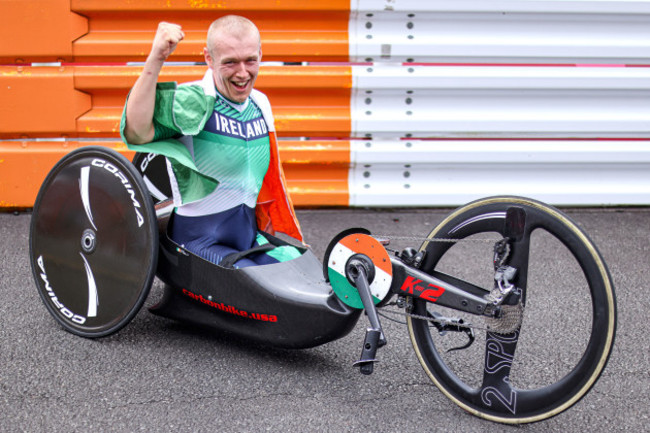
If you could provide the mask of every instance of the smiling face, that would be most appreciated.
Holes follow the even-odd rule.
[[[252,90],[259,71],[259,64],[261,60],[261,50],[259,33],[255,27],[245,24],[217,28],[209,33],[208,48],[203,49],[206,62],[213,72],[213,76],[216,88],[224,96],[230,100],[239,103],[245,102]]]

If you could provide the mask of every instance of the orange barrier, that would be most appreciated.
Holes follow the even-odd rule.
[[[4,41],[0,48],[0,63],[27,63],[35,61],[73,61],[73,49],[72,42],[86,34],[89,28],[88,19],[70,10],[70,0],[3,0],[0,4],[0,14],[3,18],[3,22],[0,28],[0,40]]]
[[[181,24],[187,37],[171,57],[170,61],[201,61],[207,28],[213,20],[226,14],[238,14],[252,19],[261,30],[265,60],[276,60],[288,62],[317,61],[347,61],[349,56],[348,39],[349,0],[163,0],[29,0],[4,0],[0,5],[0,16],[7,17],[0,31],[1,40],[13,42],[0,47],[0,63],[49,62],[55,61],[72,62],[110,62],[143,61],[149,51],[157,23],[164,20]]]
[[[0,204],[0,208],[31,208],[42,181],[61,156],[78,147],[93,144],[115,148],[131,159],[132,155],[119,140],[119,124],[126,95],[142,69],[126,62],[146,60],[158,21],[177,22],[187,35],[169,60],[173,62],[202,62],[207,28],[214,19],[226,14],[238,14],[252,19],[261,30],[264,61],[302,62],[311,61],[348,61],[349,0],[114,0],[3,0],[0,4],[0,15],[6,18],[0,30],[0,39],[12,42],[0,45]],[[285,171],[294,202],[299,206],[336,205],[347,206],[349,202],[348,184],[350,120],[351,70],[350,66],[262,66],[256,87],[268,95],[273,107]],[[160,80],[183,82],[201,79],[206,66],[172,65],[164,67]],[[282,140],[282,137],[331,137],[331,140]]]
[[[324,140],[288,141],[280,139],[279,146],[290,193],[296,206],[347,206],[349,202],[348,177],[350,146],[349,141],[339,140],[328,141]],[[133,158],[134,152],[128,150],[122,141],[96,141],[0,141],[0,208],[11,209],[20,209],[32,207],[41,185],[48,173],[61,158],[74,149],[89,145],[101,145],[118,151],[129,159]]]
[[[33,141],[19,141],[7,142],[0,142],[0,208],[27,208],[32,207],[41,185],[48,173],[61,158],[71,151],[89,143],[50,141],[37,142]],[[129,152],[123,143],[118,141],[110,143],[97,143],[118,150],[130,159],[133,157],[133,152]]]
[[[76,128],[75,120],[85,112],[91,109],[91,96],[74,89],[73,70],[68,68],[50,68],[16,67],[0,67],[0,92],[2,103],[0,107],[0,135],[7,138],[49,136],[59,136],[73,132]]]
[[[123,66],[104,67],[98,66],[73,66],[47,67],[5,66],[0,68],[0,86],[3,103],[0,107],[0,138],[77,137],[118,137],[121,114],[127,93],[141,71],[141,67]],[[346,138],[350,136],[350,94],[352,86],[351,68],[347,66],[262,66],[256,87],[268,95],[272,104],[279,136],[295,136]],[[192,81],[202,77],[206,67],[168,66],[162,69],[161,81]]]
[[[313,140],[303,141],[279,141],[281,158],[287,179],[289,191],[296,206],[349,206],[349,189],[348,176],[350,165],[350,142],[346,140],[328,141]]]

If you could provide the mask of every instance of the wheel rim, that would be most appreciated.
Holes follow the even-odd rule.
[[[555,227],[545,226],[543,218],[535,224],[536,230],[547,229],[556,235],[573,237],[567,246],[573,253],[585,241],[589,247],[579,253],[588,258],[586,273],[596,273],[597,277],[589,282],[595,305],[609,305],[606,312],[593,307],[593,324],[589,332],[591,336],[585,346],[587,351],[579,357],[575,367],[555,382],[545,387],[526,390],[508,386],[502,387],[502,391],[514,391],[509,394],[492,392],[485,383],[469,386],[447,365],[443,355],[439,352],[426,324],[419,320],[409,320],[409,329],[416,352],[427,373],[441,390],[458,405],[479,416],[501,422],[515,423],[536,421],[550,417],[568,408],[586,394],[602,371],[610,354],[615,328],[615,303],[608,273],[595,248],[582,232],[560,213],[551,215],[562,223]],[[484,200],[461,209],[438,226],[439,231],[431,234],[441,237],[463,237],[472,230],[471,223],[467,224],[466,232],[449,233],[451,227],[457,227],[460,219],[468,221],[473,217],[493,212],[502,212],[508,204],[516,200],[538,219],[555,210],[540,203],[524,199],[502,198]],[[494,335],[487,334],[481,344],[485,345],[484,360],[489,364],[487,347],[504,348],[509,343],[502,341],[494,341]],[[424,266],[433,266],[452,247],[440,248],[436,246],[438,251]],[[425,303],[415,302],[415,314],[426,314]],[[492,226],[496,232],[499,228],[498,216],[494,216]],[[515,398],[517,407],[512,413],[508,407]],[[491,227],[486,217],[481,223],[482,227]],[[543,396],[566,394],[558,399]],[[511,372],[507,371],[502,380],[509,380]],[[497,339],[506,340],[510,337],[496,335]],[[521,332],[526,332],[526,321]],[[519,355],[520,349],[514,355]]]

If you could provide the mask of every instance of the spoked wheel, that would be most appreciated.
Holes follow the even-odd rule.
[[[72,152],[59,161],[45,179],[34,206],[30,232],[30,258],[33,273],[39,293],[49,312],[68,331],[84,337],[100,337],[114,333],[128,323],[138,312],[145,300],[151,286],[157,262],[158,243],[156,217],[149,193],[140,176],[126,158],[114,151],[100,147],[85,147]]]
[[[476,341],[468,348],[449,351],[467,344],[467,333],[449,331],[441,334],[429,321],[414,317],[408,318],[408,327],[412,342],[423,368],[439,389],[457,405],[477,416],[501,423],[524,423],[540,421],[556,415],[570,407],[583,397],[595,383],[607,363],[613,344],[616,325],[616,306],[614,290],[606,265],[592,242],[577,225],[557,209],[533,200],[515,197],[495,197],[476,201],[458,209],[432,231],[429,237],[464,239],[460,242],[425,242],[421,247],[428,252],[422,269],[426,272],[442,272],[490,291],[494,284],[493,248],[496,242],[504,237],[506,212],[513,206],[525,210],[526,221],[519,244],[511,253],[518,271],[518,286],[523,292],[523,321],[517,331],[506,334],[487,332],[481,318],[414,299],[412,313],[416,316],[462,319],[475,327]]]

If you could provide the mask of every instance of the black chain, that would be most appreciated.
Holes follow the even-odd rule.
[[[424,316],[411,313],[406,311],[402,312],[396,311],[384,311],[383,308],[378,310],[378,314],[387,319],[400,324],[406,324],[406,322],[401,322],[388,315],[391,315],[407,317],[425,321],[438,323],[442,325],[447,325],[457,327],[462,327],[480,330],[491,331],[491,329],[485,326],[478,326],[471,323],[465,323],[459,324],[458,322],[451,319],[437,318],[430,316]],[[398,302],[390,302],[385,305],[385,307],[392,306],[397,306]]]

